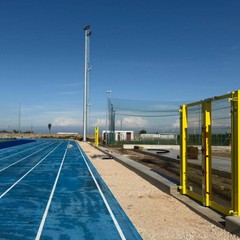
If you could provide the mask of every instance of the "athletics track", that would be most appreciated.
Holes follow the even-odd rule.
[[[83,151],[75,141],[42,139],[36,141],[16,146],[5,148],[0,150],[0,239],[99,239],[142,239],[105,184]]]

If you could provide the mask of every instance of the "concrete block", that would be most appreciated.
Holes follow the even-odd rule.
[[[238,236],[240,236],[240,217],[238,216],[227,216],[225,220],[225,227],[226,231],[227,231]]]

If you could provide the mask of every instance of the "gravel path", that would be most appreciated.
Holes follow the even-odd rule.
[[[119,163],[112,159],[91,158],[91,156],[102,154],[101,152],[87,143],[83,142],[79,143],[114,195],[141,235],[143,239],[160,240],[158,239],[169,240],[198,240],[209,239],[207,240],[218,239],[225,240],[240,239],[239,238],[212,224],[207,221],[192,211],[176,199],[158,189]]]

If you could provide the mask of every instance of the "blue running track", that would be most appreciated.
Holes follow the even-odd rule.
[[[0,149],[0,239],[60,239],[64,240],[69,239],[130,239],[142,239],[138,233],[85,154],[75,141],[59,140],[49,140],[43,139],[16,146]]]

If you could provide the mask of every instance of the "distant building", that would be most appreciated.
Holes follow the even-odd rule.
[[[173,140],[177,138],[177,136],[171,133],[164,133],[160,134],[141,134],[140,136],[140,140]]]
[[[78,133],[74,132],[57,132],[58,135],[78,135]]]
[[[115,141],[130,141],[134,140],[134,131],[117,130],[114,133],[114,137]],[[105,141],[106,141],[106,131],[105,129],[102,133],[102,140]],[[110,139],[109,136],[110,138],[111,131],[107,131],[107,138]]]

